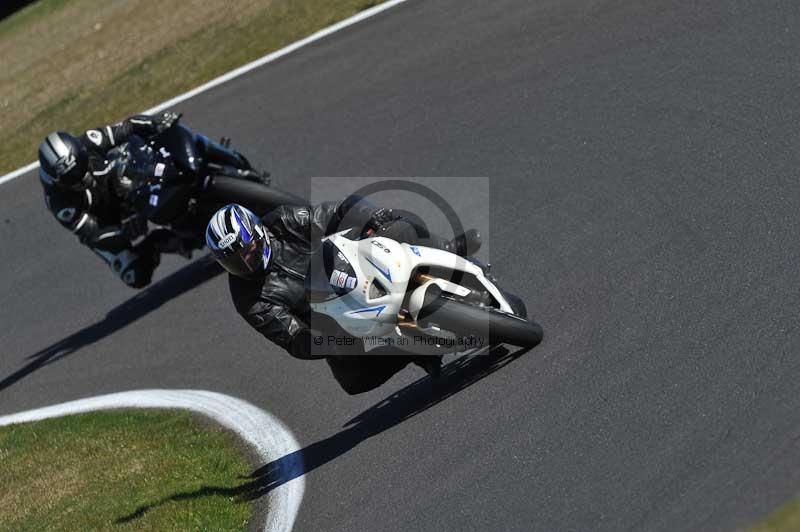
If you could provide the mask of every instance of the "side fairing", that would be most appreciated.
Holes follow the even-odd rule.
[[[442,250],[401,243],[381,237],[352,241],[339,234],[330,236],[327,240],[335,245],[352,269],[351,273],[356,278],[355,288],[340,297],[312,304],[314,310],[330,316],[349,334],[362,337],[393,335],[396,327],[401,306],[405,300],[412,273],[420,266],[429,266],[443,269],[463,271],[475,277],[500,302],[501,310],[511,312],[510,307],[500,292],[484,275],[479,267],[463,258]],[[443,280],[436,283],[446,291],[456,291],[461,288]],[[331,283],[336,282],[331,274]]]

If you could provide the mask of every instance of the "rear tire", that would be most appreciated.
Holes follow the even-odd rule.
[[[434,324],[448,331],[465,336],[488,333],[488,345],[494,345],[504,343],[526,348],[534,347],[542,341],[543,331],[540,325],[534,322],[494,309],[472,305],[443,296],[442,291],[432,286],[426,295],[425,302],[418,316],[418,321],[423,323]]]

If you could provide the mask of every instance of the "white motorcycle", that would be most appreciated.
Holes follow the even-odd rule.
[[[360,338],[366,351],[386,346],[417,354],[440,354],[471,351],[504,343],[529,348],[541,342],[543,335],[541,326],[528,319],[524,303],[518,298],[499,289],[489,274],[477,262],[439,249],[402,243],[385,237],[350,239],[346,230],[326,237],[313,264],[307,294],[312,310],[335,320],[339,327],[354,338]]]

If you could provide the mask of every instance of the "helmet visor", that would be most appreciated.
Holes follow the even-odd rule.
[[[263,275],[266,271],[271,252],[267,235],[266,234],[262,237],[254,238],[248,243],[243,243],[239,245],[235,243],[226,249],[214,250],[214,254],[218,262],[229,272],[237,276],[245,278],[255,278]]]

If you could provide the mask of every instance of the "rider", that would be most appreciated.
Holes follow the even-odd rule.
[[[213,215],[206,229],[206,243],[217,261],[229,272],[229,286],[236,310],[253,328],[297,358],[308,359],[325,358],[338,382],[348,394],[358,394],[378,387],[412,361],[437,378],[441,365],[441,356],[367,355],[363,354],[351,356],[336,352],[319,355],[312,346],[312,339],[320,334],[321,320],[316,314],[312,325],[311,311],[305,292],[307,276],[314,251],[323,237],[350,227],[361,229],[368,234],[379,234],[410,243],[422,243],[466,256],[477,251],[481,243],[479,233],[471,230],[449,241],[428,234],[426,239],[421,239],[424,229],[390,209],[374,209],[357,198],[352,197],[343,201],[323,203],[317,206],[299,207],[282,206],[260,219],[248,209],[236,204],[227,205]]]
[[[159,263],[160,252],[176,252],[187,256],[197,244],[191,244],[176,237],[167,229],[157,229],[148,234],[147,220],[140,216],[123,217],[122,201],[110,180],[113,164],[108,161],[108,151],[124,143],[133,135],[146,139],[156,136],[173,126],[181,116],[171,111],[156,116],[146,115],[133,116],[119,123],[89,130],[79,137],[63,132],[53,132],[44,139],[39,148],[40,176],[48,208],[62,225],[77,235],[80,241],[105,260],[126,285],[139,289],[150,283],[153,271]],[[195,136],[201,156],[208,162],[237,169],[239,176],[252,180],[263,181],[263,176],[252,169],[248,161],[239,153],[200,135]],[[145,235],[144,239],[134,245],[134,241]]]

